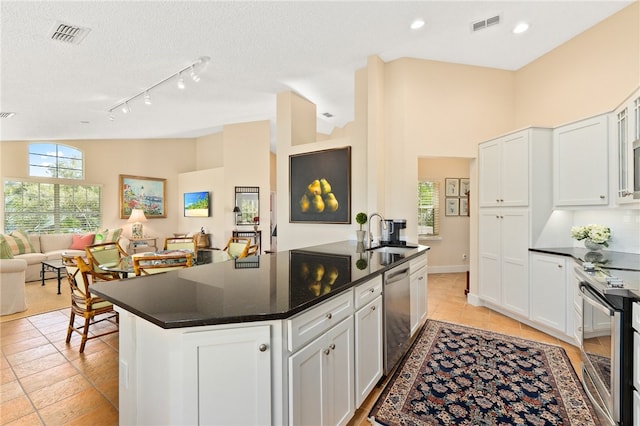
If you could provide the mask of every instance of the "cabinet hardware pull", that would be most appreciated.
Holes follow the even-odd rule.
[[[374,311],[376,310],[376,306],[371,306],[371,310]]]
[[[326,318],[329,319],[333,318],[332,317],[332,315],[333,314],[330,313],[326,314]]]
[[[500,199],[500,202],[504,202],[504,200],[502,199]]]
[[[558,268],[562,268],[563,266],[560,264],[557,265]]]
[[[267,350],[268,346],[266,344],[263,344],[259,345],[259,351],[261,352],[265,352]]]
[[[335,345],[333,342],[331,345],[330,343],[329,349],[333,350],[335,349]]]
[[[496,218],[498,219],[501,217],[498,215],[496,215]]]
[[[326,349],[323,351],[325,355],[329,355],[330,354],[330,350],[328,349]]]
[[[369,291],[372,293],[374,293],[375,289],[374,291],[374,288],[371,288]]]
[[[605,196],[604,195],[600,195],[600,199],[604,200],[605,198]]]

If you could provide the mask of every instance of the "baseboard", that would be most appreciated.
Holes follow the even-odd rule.
[[[472,293],[468,293],[467,296],[467,303],[468,303],[473,306],[483,306],[483,302],[482,301],[478,296],[478,295]]]
[[[434,273],[432,274],[441,273],[456,273],[465,272],[469,269],[468,265],[454,265],[434,266],[428,265],[428,273]]]

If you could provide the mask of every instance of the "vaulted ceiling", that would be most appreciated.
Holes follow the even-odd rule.
[[[511,70],[517,70],[633,2],[629,0],[513,1],[227,1],[1,1],[0,6],[0,113],[16,113],[13,117],[0,119],[0,140],[42,140],[194,137],[217,132],[223,124],[276,119],[276,93],[293,90],[318,105],[318,130],[325,133],[354,119],[354,72],[366,65],[367,56],[378,55],[385,63],[404,56]],[[184,72],[185,89],[177,90],[177,73],[201,57],[211,58],[203,67],[195,66],[201,80],[197,83],[189,78],[189,70]],[[73,43],[51,39],[52,32],[62,24],[81,29]],[[149,91],[152,105],[145,105],[142,94],[128,102],[131,112],[123,115],[118,104],[167,79]],[[499,23],[473,32],[473,23],[498,16]],[[511,33],[514,26],[525,20],[531,27],[523,34]],[[413,30],[408,27],[418,17],[426,22],[421,29]]]

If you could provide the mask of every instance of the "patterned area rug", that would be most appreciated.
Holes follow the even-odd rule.
[[[449,323],[429,320],[374,405],[368,417],[377,424],[390,425],[599,425],[596,414],[587,398],[564,350],[560,347]]]

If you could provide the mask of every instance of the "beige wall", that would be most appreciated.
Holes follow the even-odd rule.
[[[429,254],[429,268],[430,273],[439,272],[459,272],[468,270],[468,264],[470,244],[470,218],[466,216],[446,216],[444,212],[445,200],[445,178],[468,178],[470,169],[469,160],[462,158],[418,158],[418,179],[440,183],[441,190],[439,200],[441,208],[440,221],[440,238],[419,241],[423,244],[431,246]],[[468,256],[463,260],[463,255]]]
[[[519,70],[515,74],[515,108],[516,114],[513,129],[532,125],[552,127],[586,117],[613,110],[636,88],[640,86],[640,3],[636,2],[621,11]]]

